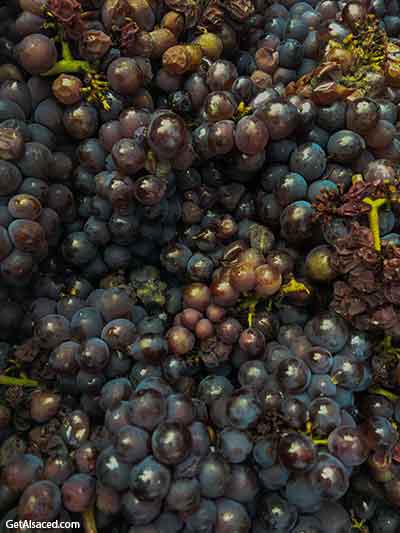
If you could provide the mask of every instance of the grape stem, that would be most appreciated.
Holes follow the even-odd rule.
[[[310,295],[310,290],[303,283],[299,282],[293,277],[292,277],[289,282],[281,286],[280,291],[281,295],[285,295],[296,292],[305,292]]]
[[[312,440],[315,445],[317,445],[326,446],[328,443],[328,439],[317,439],[313,438]]]
[[[33,387],[35,387],[39,386],[39,382],[25,377],[21,378],[17,378],[9,376],[4,375],[0,375],[0,385],[9,386]]]
[[[85,533],[97,533],[97,529],[94,514],[93,505],[86,510],[82,513],[83,523]]]
[[[383,198],[379,198],[374,200],[369,197],[363,199],[363,202],[370,206],[371,208],[369,212],[369,221],[370,227],[373,237],[374,247],[377,252],[381,252],[381,242],[379,224],[379,209],[388,202]]]
[[[352,185],[354,185],[358,183],[364,183],[364,180],[362,174],[356,174],[352,176]]]
[[[372,387],[368,389],[369,393],[378,395],[386,397],[389,401],[396,402],[400,397],[400,396],[392,392],[380,387]]]
[[[400,348],[394,348],[392,342],[393,342],[392,337],[393,336],[385,336],[382,345],[382,349],[384,353],[390,356],[394,356],[400,359]]]
[[[250,106],[246,106],[244,102],[242,100],[237,107],[234,114],[235,118],[239,120],[239,119],[244,117],[244,116],[248,115],[252,112],[252,108]]]
[[[313,438],[312,428],[313,430],[311,421],[307,421],[306,424],[306,428],[304,432],[305,435],[309,437],[316,446],[320,445],[322,446],[326,446],[328,442],[328,439],[318,439],[314,437]]]
[[[63,37],[62,32],[59,37],[61,44],[61,49],[62,59],[56,62],[51,69],[41,75],[44,76],[55,76],[64,73],[77,73],[84,72],[88,74],[93,74],[94,71],[89,62],[84,60],[78,60],[73,57],[69,44]]]
[[[355,529],[362,531],[364,530],[365,526],[365,521],[363,520],[359,520],[354,517],[352,519],[352,528]]]

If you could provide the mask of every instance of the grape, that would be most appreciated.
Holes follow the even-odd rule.
[[[208,121],[212,123],[216,123],[232,119],[234,114],[236,105],[233,97],[230,92],[224,91],[216,91],[209,94],[206,99],[204,105],[205,112],[207,116]]]
[[[349,486],[349,477],[345,467],[337,458],[328,454],[321,454],[309,474],[311,482],[320,493],[322,498],[334,501],[342,497],[346,492]]]
[[[86,474],[92,474],[95,472],[97,456],[97,452],[93,445],[89,442],[84,444],[77,450],[75,455],[75,459],[77,466],[78,472]]]
[[[16,160],[20,158],[23,154],[24,148],[24,139],[21,133],[17,129],[13,128],[0,127],[1,136],[0,149],[0,155],[3,160]]]
[[[234,82],[238,75],[237,71],[233,63],[229,61],[221,60],[216,60],[211,66],[207,73],[206,83],[210,87],[211,91],[224,90],[230,90]]]
[[[241,332],[239,339],[239,345],[241,349],[249,354],[254,357],[261,354],[265,348],[265,339],[263,335],[259,330],[252,328],[248,328]]]
[[[50,481],[38,481],[31,484],[26,488],[21,497],[18,506],[18,518],[22,520],[45,521],[50,521],[55,519],[60,511],[61,507],[61,495],[57,486]]]
[[[58,456],[56,456],[48,458],[44,466],[43,478],[53,482],[57,485],[61,485],[64,481],[72,475],[74,471],[74,467],[71,460],[69,458],[62,455]]]
[[[287,206],[280,215],[281,230],[286,239],[291,243],[295,244],[303,242],[310,237],[310,233],[312,232],[313,222],[312,218],[313,216],[313,208],[309,202],[303,201],[296,201]]]
[[[390,449],[398,440],[398,434],[396,430],[392,425],[388,419],[382,416],[369,416],[363,425],[362,429],[365,440],[369,448],[373,450],[384,449]]]
[[[295,394],[303,392],[309,385],[311,378],[311,372],[305,363],[299,359],[295,358],[286,358],[280,362],[277,371],[277,378],[284,391]]]
[[[5,227],[0,227],[0,258],[1,260],[5,258],[9,255],[12,250],[12,245],[7,231]]]
[[[251,522],[245,507],[241,504],[232,500],[225,498],[221,498],[216,501],[217,511],[216,531],[219,533],[241,533],[248,533],[251,529]]]
[[[53,41],[47,37],[41,34],[37,34],[33,33],[25,37],[19,44],[16,51],[19,60],[24,68],[31,74],[41,74],[46,72],[53,66],[57,59],[57,51]]]
[[[276,194],[280,204],[284,207],[296,201],[305,199],[307,191],[307,183],[303,177],[299,174],[293,172],[287,174],[278,180],[276,187]]]
[[[297,513],[296,508],[275,494],[261,496],[258,504],[260,508],[259,515],[260,521],[265,528],[277,531],[291,531],[297,520]]]
[[[146,206],[151,206],[156,205],[160,203],[165,193],[166,185],[164,181],[154,176],[149,176],[143,177],[136,181],[134,194],[136,199],[142,204]]]
[[[227,415],[228,419],[233,426],[238,429],[246,429],[255,425],[261,414],[261,406],[254,395],[244,389],[240,389],[232,395],[227,404]]]
[[[296,128],[298,118],[297,114],[297,110],[295,106],[289,103],[288,104],[279,102],[269,101],[264,106],[260,106],[259,110],[255,114],[260,117],[265,123],[267,125],[271,140],[279,140],[287,138]],[[269,98],[274,98],[275,95],[269,95]]]
[[[0,192],[2,196],[6,195],[11,194],[17,190],[21,184],[22,180],[22,175],[18,168],[13,163],[6,161],[0,160]]]
[[[130,414],[130,419],[133,424],[148,430],[154,429],[163,419],[166,415],[166,408],[161,393],[151,388],[147,390],[142,390],[135,393],[132,399]]]
[[[217,513],[216,512],[216,507],[215,503],[210,500],[206,499],[202,499],[198,508],[187,517],[186,526],[191,533],[200,530],[209,531],[215,526]]]
[[[23,454],[15,458],[8,464],[4,466],[3,475],[4,481],[9,489],[15,492],[22,492],[30,485],[41,478],[44,470],[43,461],[37,456],[30,454]]]
[[[240,431],[233,429],[227,429],[220,433],[220,446],[222,455],[231,463],[242,463],[252,451],[252,444],[246,434]]]
[[[333,192],[340,192],[335,182],[330,180],[324,180],[317,180],[312,183],[308,189],[307,197],[310,202],[315,202],[320,195],[324,193],[332,191]]]
[[[268,130],[262,121],[256,117],[250,117],[242,117],[236,126],[235,133],[235,143],[237,148],[244,153],[251,155],[256,154],[264,149],[268,141]]]
[[[234,500],[244,504],[253,502],[259,490],[258,485],[258,481],[256,473],[252,468],[243,464],[238,465],[234,465],[232,469],[231,476],[226,492],[226,496]]]
[[[79,103],[67,108],[64,112],[63,123],[65,128],[69,135],[75,139],[82,140],[93,136],[97,129],[98,125],[98,115],[96,109],[92,106],[85,103]]]
[[[56,373],[67,374],[75,374],[78,368],[77,360],[76,359],[80,349],[79,343],[72,341],[66,341],[61,343],[56,347],[55,347],[50,356],[49,365],[53,368]]]
[[[41,391],[37,390],[39,391],[34,391],[31,397],[30,410],[30,414],[32,419],[37,422],[40,423],[46,422],[56,416],[60,408],[61,404],[61,396],[58,394],[50,392]]]
[[[319,520],[312,516],[305,516],[300,518],[296,526],[293,530],[294,533],[322,533],[322,526]]]
[[[136,530],[138,525],[139,526],[148,524],[159,515],[161,508],[161,500],[156,500],[148,501],[140,500],[130,491],[124,493],[121,504],[122,506],[122,513],[128,524],[134,525]]]
[[[107,78],[113,90],[123,95],[134,95],[141,85],[143,80],[143,73],[137,63],[133,58],[121,57],[114,60],[109,66],[107,70]]]
[[[269,468],[275,463],[276,459],[276,447],[275,443],[273,439],[267,438],[262,438],[257,441],[254,446],[252,454],[254,459],[258,465],[263,468]]]
[[[349,129],[361,134],[366,133],[376,126],[376,124],[379,118],[379,107],[375,101],[365,98],[360,98],[349,105],[346,115],[346,122]]]
[[[63,421],[61,429],[61,434],[66,443],[72,447],[77,448],[89,438],[90,428],[90,420],[88,416],[83,412],[79,410],[71,412]]]
[[[305,328],[305,332],[310,341],[316,345],[319,345],[335,353],[341,350],[348,340],[348,329],[344,321],[337,315],[329,313],[324,313],[317,316],[307,323]]]
[[[183,120],[173,112],[157,114],[149,124],[148,135],[148,142],[150,146],[158,156],[167,159],[174,158],[184,146],[186,139],[186,129]]]
[[[289,503],[296,506],[300,512],[313,513],[319,509],[321,504],[321,495],[318,487],[311,482],[309,474],[307,472],[303,474],[301,473],[291,477],[291,478],[285,487],[285,495]],[[316,533],[320,531],[318,528],[316,532],[312,528],[310,532],[306,528],[305,533]],[[315,515],[311,515],[311,519],[315,517]]]
[[[316,453],[315,448],[311,440],[307,437],[300,434],[290,433],[280,439],[278,449],[278,456],[283,465],[290,470],[298,471],[302,471],[310,469],[316,461]]]
[[[339,504],[335,502],[324,502],[319,510],[316,515],[321,522],[324,526],[324,530],[328,533],[339,533],[340,531],[344,531],[351,530],[351,521],[349,515],[345,509]]]
[[[144,460],[133,467],[130,474],[130,487],[133,493],[141,500],[149,501],[164,498],[168,493],[171,482],[171,473],[167,467],[157,462],[152,456],[143,459]]]
[[[239,370],[238,378],[241,386],[255,389],[256,390],[260,390],[266,383],[268,378],[265,366],[262,362],[258,361],[250,361],[242,364]]]
[[[67,510],[74,512],[81,512],[88,508],[94,498],[95,492],[95,482],[94,478],[86,474],[75,474],[64,482],[61,489],[63,503]]]
[[[167,503],[170,508],[176,511],[189,513],[194,510],[199,506],[201,497],[199,482],[195,479],[179,479],[172,482],[166,500]]]
[[[351,161],[357,158],[360,154],[365,145],[363,138],[356,133],[349,130],[342,130],[333,134],[328,141],[327,151],[331,158],[340,163]]]
[[[144,167],[145,160],[145,154],[143,148],[132,140],[123,138],[114,143],[111,151],[113,159],[118,169],[123,173],[131,175],[135,174]]]
[[[329,435],[328,442],[329,451],[340,459],[346,466],[354,466],[362,464],[367,459],[369,451],[367,443],[359,429],[348,426],[339,426]]]
[[[224,155],[229,153],[233,149],[234,145],[234,139],[235,125],[232,120],[222,120],[217,122],[216,122],[210,126],[208,134],[208,142],[209,148],[212,153],[216,155]]]
[[[51,315],[47,315],[36,323],[35,334],[36,337],[44,348],[54,348],[64,341],[67,341],[70,335],[70,328],[69,321],[60,315],[55,314]]]
[[[129,464],[120,460],[113,447],[110,447],[103,450],[98,457],[96,467],[96,473],[99,480],[105,485],[118,491],[126,490],[129,485]]]
[[[191,445],[191,436],[187,429],[179,423],[175,422],[164,422],[157,427],[152,436],[152,449],[155,456],[160,462],[167,464],[176,464],[184,460],[190,451]]]
[[[312,401],[309,407],[310,419],[313,427],[313,431],[318,434],[327,435],[337,427],[340,425],[341,419],[340,407],[336,402],[329,398],[317,398]]]

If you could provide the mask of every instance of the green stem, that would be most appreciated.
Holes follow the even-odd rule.
[[[303,283],[299,282],[293,277],[292,277],[289,282],[281,286],[280,290],[281,294],[285,295],[290,294],[296,292],[305,292],[306,294],[310,294],[310,290]]]
[[[62,58],[65,60],[73,60],[73,57],[71,52],[70,47],[68,42],[62,39],[61,41],[62,53]]]
[[[39,386],[39,382],[38,381],[27,378],[17,378],[9,376],[4,375],[0,375],[0,385],[11,386],[31,387],[35,387]]]
[[[312,439],[313,443],[316,445],[327,445],[328,441],[328,439]]]
[[[59,36],[61,44],[62,59],[54,64],[52,68],[43,74],[43,76],[53,76],[58,75],[64,73],[77,73],[81,72],[92,73],[93,71],[88,61],[74,59],[68,42],[64,39],[62,34]]]
[[[67,73],[78,73],[82,72],[91,73],[92,71],[90,65],[87,61],[72,59],[62,59],[56,63],[51,69],[41,75],[44,76],[56,76],[60,74]]]
[[[400,398],[400,396],[387,390],[380,387],[373,387],[368,389],[368,393],[375,394],[383,396],[390,400],[390,401],[395,402]]]
[[[373,236],[374,247],[377,252],[381,251],[381,243],[379,223],[379,209],[388,202],[383,198],[373,200],[368,197],[363,199],[363,202],[370,206],[369,217],[370,228]]]

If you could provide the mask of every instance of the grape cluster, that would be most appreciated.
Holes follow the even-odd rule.
[[[0,532],[8,530],[8,520],[78,521],[83,533],[398,533],[400,529],[400,139],[398,126],[400,97],[400,8],[397,0],[215,0],[196,2],[181,0],[9,0],[0,9]],[[53,526],[54,533],[68,530]]]
[[[51,112],[58,111],[52,109],[52,101],[44,95],[42,102],[34,102],[37,85],[42,81],[36,78],[30,78],[31,83],[12,79],[3,81],[0,87],[1,117],[0,131],[1,147],[0,174],[1,216],[0,224],[1,241],[0,245],[1,269],[1,279],[4,284],[19,287],[29,285],[34,274],[48,257],[50,250],[58,245],[62,234],[62,224],[75,220],[76,213],[74,197],[68,182],[73,166],[72,160],[68,154],[57,150],[60,146],[55,131],[57,127],[57,117],[47,116]]]

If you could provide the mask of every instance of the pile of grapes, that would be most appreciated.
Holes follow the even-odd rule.
[[[67,533],[74,521],[83,533],[400,533],[400,5],[398,0],[8,0],[0,4],[0,531]]]

